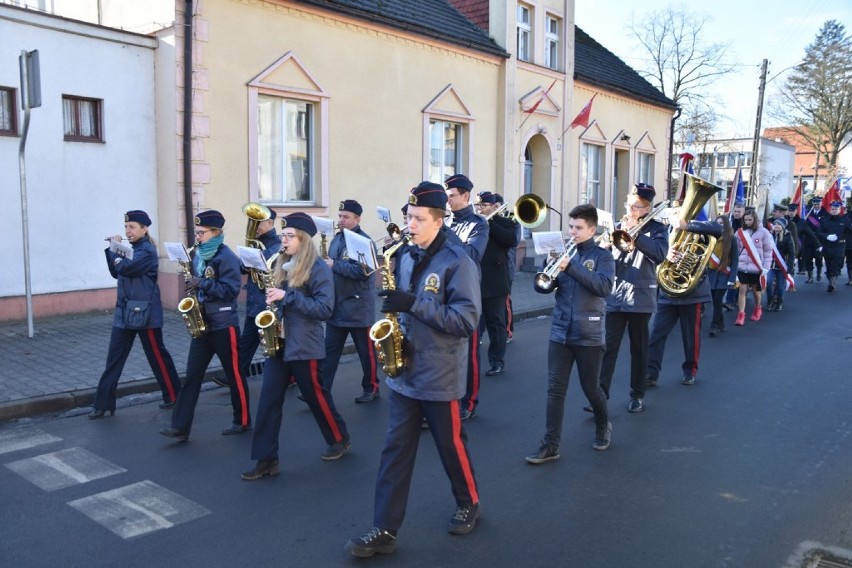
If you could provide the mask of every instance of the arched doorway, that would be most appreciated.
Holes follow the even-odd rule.
[[[544,135],[536,134],[530,138],[524,149],[521,194],[527,194],[532,193],[540,197],[548,204],[557,209],[561,208],[559,204],[555,205],[551,204],[552,194],[552,177],[553,163],[550,145]],[[522,247],[519,247],[519,256],[524,258],[522,270],[536,271],[535,254],[531,239],[531,230],[524,227],[523,234],[525,242],[523,257],[521,253]],[[559,227],[558,215],[556,219],[549,218],[542,227],[534,230],[549,230],[548,227],[555,229]]]

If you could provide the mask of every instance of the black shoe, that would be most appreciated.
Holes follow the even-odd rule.
[[[724,303],[723,306],[722,306],[725,311],[734,311],[736,308],[737,307],[733,304],[729,303]]]
[[[278,475],[280,472],[279,464],[278,460],[258,460],[256,466],[252,469],[241,474],[241,478],[244,480],[258,480],[265,476],[271,476]]]
[[[237,424],[232,424],[226,428],[222,431],[222,435],[234,435],[239,434],[250,431],[252,427],[250,424],[245,426]]]
[[[498,363],[491,366],[486,372],[486,376],[495,376],[503,374],[504,368],[503,363]]]
[[[115,412],[114,410],[109,410],[109,411],[97,409],[93,409],[88,415],[89,420],[101,419],[105,417],[108,411],[110,416],[114,416]]]
[[[709,336],[711,337],[715,337],[717,333],[717,329],[715,327],[711,327],[709,331]]]
[[[345,452],[350,446],[350,439],[347,437],[340,441],[329,445],[323,454],[321,455],[321,459],[327,461],[333,461],[341,458]]]
[[[818,282],[822,280],[822,276],[821,273],[818,273],[816,277],[816,281],[818,281]]]
[[[694,385],[695,383],[695,377],[691,375],[684,375],[682,378],[681,383],[684,385]]]
[[[643,399],[639,398],[632,398],[628,406],[628,412],[632,413],[636,413],[644,411]]]
[[[654,387],[657,386],[658,378],[659,377],[653,376],[647,376],[646,379],[646,385],[650,387]]]
[[[852,286],[852,278],[850,278],[846,283],[845,285],[848,286]]]
[[[169,409],[175,406],[175,401],[170,401],[172,402],[163,402],[158,405],[160,409]]]
[[[188,433],[182,431],[174,428],[164,428],[159,430],[159,433],[164,436],[171,438],[174,438],[185,443],[188,439]]]
[[[830,293],[835,291],[835,287],[833,284],[829,284],[826,291]]]
[[[467,409],[462,409],[460,412],[460,417],[462,422],[467,422],[471,420],[475,415],[475,413],[474,412]]]
[[[226,378],[220,377],[215,375],[211,375],[210,378],[212,382],[221,387],[228,388],[230,387],[229,383]]]
[[[389,554],[395,551],[396,545],[396,535],[386,530],[375,527],[360,537],[350,539],[344,548],[357,557],[371,557],[378,553]]]
[[[479,513],[479,503],[471,505],[463,506],[458,506],[450,520],[448,528],[449,533],[455,535],[465,535],[469,533],[474,529]]]
[[[373,401],[379,397],[379,393],[378,389],[374,391],[365,391],[359,396],[355,398],[355,403],[368,403]]]
[[[808,275],[808,278],[807,278],[805,283],[808,284],[810,284],[814,282],[814,280],[812,276],[810,275]]]
[[[611,422],[607,422],[606,424],[597,426],[596,429],[595,438],[592,446],[594,450],[602,451],[607,450],[610,445],[612,426]]]
[[[558,447],[550,444],[542,444],[539,450],[534,454],[525,457],[525,460],[530,464],[536,465],[558,460],[560,456],[558,452]]]

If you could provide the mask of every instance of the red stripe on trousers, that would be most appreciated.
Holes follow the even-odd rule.
[[[694,377],[697,373],[700,350],[700,336],[701,314],[701,304],[695,304],[695,323],[693,331],[694,336],[693,365],[692,374]]]
[[[507,323],[506,325],[507,337],[510,338],[512,337],[512,333],[511,329],[513,322],[513,312],[511,308],[511,296],[507,294],[506,299],[506,303]]]
[[[241,409],[241,426],[248,426],[249,424],[247,397],[244,387],[244,380],[240,380],[241,376],[241,372],[239,368],[238,355],[238,341],[236,335],[236,328],[232,326],[228,328],[230,341],[232,365],[232,370],[234,377],[234,382],[239,394]]]
[[[375,349],[373,341],[369,338],[369,328],[365,331],[367,334],[367,342],[368,356],[370,364],[370,382],[373,387],[373,392],[375,392],[379,389],[377,374],[377,366]]]
[[[171,378],[167,370],[156,340],[154,332],[151,327],[146,330],[150,344],[154,353],[157,364],[160,369],[165,384],[170,398],[169,402],[174,402],[176,399],[174,388]]]
[[[333,417],[322,389],[318,376],[318,371],[317,360],[314,359],[309,361],[310,369],[311,381],[316,399],[320,407],[321,412],[326,420],[334,436],[335,442],[342,441],[342,436],[336,422]]]
[[[461,435],[461,422],[458,404],[458,401],[451,401],[450,406],[450,412],[452,423],[452,431],[453,445],[456,451],[463,473],[468,490],[474,505],[479,502],[478,494],[473,476],[472,469],[464,445]]]

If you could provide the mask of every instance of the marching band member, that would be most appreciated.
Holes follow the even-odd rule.
[[[449,207],[452,213],[450,228],[463,243],[463,248],[477,265],[480,278],[481,274],[479,267],[489,239],[489,224],[480,216],[475,213],[471,201],[471,192],[474,184],[463,174],[456,174],[446,179],[445,183]],[[479,334],[477,327],[470,339],[466,391],[462,399],[460,411],[463,421],[467,421],[474,417],[479,400],[480,376]]]
[[[290,377],[295,377],[296,382],[315,419],[328,446],[321,458],[327,461],[338,460],[350,446],[350,440],[346,425],[336,408],[331,394],[323,384],[319,363],[325,354],[321,322],[328,319],[333,313],[335,298],[331,270],[319,256],[312,240],[317,231],[314,221],[306,213],[296,212],[282,218],[282,250],[275,267],[275,287],[267,290],[267,305],[277,304],[278,320],[283,328],[283,347],[275,357],[268,357],[264,365],[263,384],[257,410],[257,419],[252,444],[251,458],[257,461],[255,467],[241,475],[244,480],[254,480],[279,473],[279,439],[285,395]]]
[[[481,312],[478,268],[461,247],[454,245],[441,229],[448,196],[441,185],[424,181],[411,191],[407,216],[412,245],[408,252],[397,258],[397,288],[379,292],[385,298],[381,311],[399,313],[399,322],[405,334],[406,346],[404,350],[407,366],[398,377],[385,379],[388,387],[389,423],[376,484],[373,528],[361,536],[348,541],[346,548],[355,556],[366,557],[395,551],[397,532],[403,522],[423,418],[428,423],[445,471],[450,480],[457,507],[447,528],[451,534],[464,535],[473,530],[479,513],[479,495],[460,416],[458,399],[464,394],[467,362],[467,341],[476,328]]]
[[[241,284],[239,259],[224,242],[224,216],[217,210],[207,210],[197,214],[195,218],[197,246],[193,260],[193,278],[187,282],[187,289],[195,291],[206,315],[208,331],[199,337],[194,337],[190,343],[185,380],[172,414],[171,427],[159,430],[162,435],[182,441],[188,440],[204,374],[214,355],[218,356],[228,381],[233,412],[233,423],[222,431],[223,435],[239,434],[251,429],[249,394],[245,377],[239,367],[238,354],[239,326],[237,300]]]
[[[657,307],[657,291],[656,266],[665,259],[668,248],[668,228],[660,222],[651,220],[636,237],[631,251],[612,250],[615,261],[615,280],[613,292],[606,299],[606,346],[601,366],[600,379],[601,387],[608,398],[619,351],[626,327],[629,336],[631,361],[629,412],[642,412],[645,392],[645,375],[648,363],[649,322]],[[627,231],[638,225],[650,212],[656,193],[652,186],[638,182],[627,199],[627,213],[616,229]]]
[[[609,448],[612,426],[608,419],[606,396],[598,383],[605,343],[606,298],[612,291],[616,264],[611,253],[597,245],[594,239],[598,221],[597,210],[593,205],[583,204],[573,208],[569,214],[569,229],[576,251],[573,257],[562,259],[559,265],[560,271],[556,277],[556,304],[553,312],[548,354],[548,382],[546,412],[546,432],[539,451],[525,458],[529,464],[542,464],[559,459],[559,452],[564,414],[565,398],[572,368],[576,360],[581,387],[593,410],[595,422],[595,436],[592,448],[602,451]]]
[[[729,290],[733,290],[737,283],[738,257],[739,253],[738,242],[734,235],[727,215],[718,215],[714,221],[722,227],[722,233],[718,241],[721,255],[708,270],[708,279],[711,293],[713,308],[709,333],[710,337],[714,337],[718,334],[724,332],[725,326],[723,307],[723,299]]]
[[[145,211],[133,210],[125,214],[125,236],[133,248],[132,259],[121,256],[107,247],[105,253],[109,272],[117,281],[117,297],[106,367],[99,381],[92,410],[88,416],[92,419],[102,418],[107,411],[114,416],[117,384],[135,339],[138,334],[151,369],[162,391],[163,402],[159,408],[171,408],[181,388],[181,384],[171,355],[164,345],[162,336],[163,312],[158,283],[158,253],[149,233],[151,220]],[[132,316],[128,312],[129,301],[147,302],[147,319],[143,321],[129,321]],[[106,240],[121,241],[121,235],[115,235]],[[138,306],[144,314],[145,306]]]
[[[847,239],[852,237],[852,225],[848,216],[841,215],[842,201],[836,200],[831,202],[828,214],[823,216],[817,233],[823,244],[823,254],[826,266],[826,276],[829,282],[827,292],[834,292],[837,279],[842,270],[844,259]]]
[[[343,229],[347,229],[373,241],[360,227],[362,207],[356,200],[344,200],[339,203],[338,224],[341,230],[332,239],[328,249],[328,258],[324,260],[333,273],[335,302],[333,313],[326,323],[325,334],[325,357],[322,361],[322,371],[323,383],[327,390],[331,391],[333,383],[347,336],[351,336],[361,363],[362,373],[362,394],[355,398],[355,403],[368,403],[379,397],[379,388],[375,347],[369,337],[369,330],[375,319],[375,281],[372,274],[368,274],[358,260],[348,258]]]
[[[802,257],[807,275],[806,283],[810,284],[814,282],[814,269],[816,269],[816,280],[821,282],[823,267],[823,247],[817,235],[820,229],[822,219],[824,215],[822,208],[822,198],[818,196],[811,199],[811,209],[806,216],[805,221],[805,225],[811,232],[814,238],[810,240],[806,238],[803,244]]]

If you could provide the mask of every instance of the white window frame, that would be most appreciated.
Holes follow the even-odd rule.
[[[556,70],[558,70],[560,65],[560,59],[559,55],[560,51],[561,19],[551,14],[547,14],[545,20],[544,63],[546,67]]]
[[[427,137],[429,141],[427,158],[429,166],[428,179],[433,182],[442,184],[446,178],[452,175],[466,172],[467,128],[466,124],[453,120],[448,120],[433,116],[428,119],[428,132]],[[445,132],[448,126],[454,127],[455,131],[454,139],[455,147],[452,151],[455,163],[451,172],[447,170],[447,158],[446,136],[437,137],[440,147],[436,148],[434,144],[436,137],[436,127],[440,127],[441,132]],[[438,162],[434,159],[439,158]]]
[[[314,205],[318,203],[315,179],[316,136],[314,126],[317,106],[312,102],[299,98],[281,96],[278,94],[258,93],[256,141],[258,150],[256,175],[257,179],[258,200],[263,203],[281,204],[286,206],[305,205]],[[275,101],[278,113],[277,118],[281,121],[281,125],[274,125],[276,132],[281,138],[277,139],[280,154],[276,167],[281,170],[270,174],[271,178],[281,180],[269,193],[264,193],[262,172],[264,167],[264,150],[260,140],[264,121],[260,119],[262,111],[265,107],[264,101]],[[292,154],[286,148],[298,144],[300,139],[305,146],[304,160],[307,164],[302,173],[307,178],[307,196],[301,199],[292,195],[298,190],[293,187],[292,163],[288,164],[288,157]],[[297,114],[291,112],[292,102],[305,108],[304,117],[300,118],[301,112]],[[291,139],[290,134],[295,134],[296,143]]]
[[[593,203],[596,207],[604,208],[602,200],[604,180],[603,180],[605,153],[605,146],[583,141],[581,144],[581,188],[580,203]],[[593,151],[596,155],[590,166],[590,159]]]
[[[654,166],[655,154],[639,151],[637,152],[636,175],[636,183],[645,183],[650,185],[654,185]]]
[[[516,11],[516,27],[517,31],[516,56],[519,61],[532,62],[531,55],[533,51],[532,38],[532,29],[531,25],[532,17],[532,7],[518,3]]]

